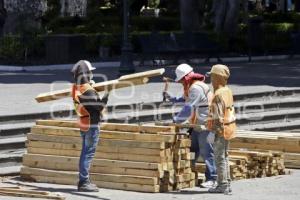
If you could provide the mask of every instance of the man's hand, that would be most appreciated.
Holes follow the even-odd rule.
[[[193,131],[193,128],[189,128],[187,131],[188,134],[191,135]]]
[[[171,97],[168,92],[164,91],[162,94],[163,96],[163,100],[164,102],[169,101],[170,101]]]
[[[209,144],[213,144],[215,140],[215,134],[211,132],[210,132],[207,137],[207,141]]]
[[[101,100],[103,104],[105,104],[106,105],[108,101],[109,93],[110,92],[106,92],[103,96]]]

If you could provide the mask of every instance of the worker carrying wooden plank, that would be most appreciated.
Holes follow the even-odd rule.
[[[195,153],[195,158],[193,161],[193,166],[195,166],[197,159],[201,156],[206,164],[206,181],[200,186],[204,187],[209,188],[216,186],[216,169],[215,165],[213,148],[212,144],[208,144],[207,138],[210,132],[201,128],[205,125],[207,120],[208,114],[208,108],[211,96],[212,95],[210,91],[209,87],[205,82],[205,76],[201,74],[195,73],[190,65],[186,64],[181,64],[175,69],[176,77],[175,81],[181,83],[184,89],[184,94],[181,98],[171,97],[166,90],[167,86],[165,88],[163,95],[164,99],[168,100],[174,103],[182,102],[184,105],[180,112],[173,118],[174,123],[187,123],[195,126],[189,130],[191,137],[192,142],[191,151]]]
[[[79,60],[73,67],[71,71],[73,73],[74,81],[71,92],[76,112],[79,118],[79,122],[80,132],[82,139],[82,147],[79,164],[79,174],[78,191],[85,192],[97,192],[98,190],[97,186],[91,183],[89,177],[89,172],[91,163],[93,158],[95,154],[96,148],[98,144],[100,131],[99,128],[99,124],[101,116],[101,113],[106,105],[108,100],[108,93],[105,93],[101,99],[96,90],[92,87],[93,81],[93,75],[92,71],[95,69],[89,61],[83,60]]]

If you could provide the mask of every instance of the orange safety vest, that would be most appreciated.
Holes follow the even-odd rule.
[[[204,90],[206,89],[202,86],[202,84],[206,84],[205,83],[197,80],[193,82],[190,87],[194,84],[197,84],[203,89],[204,93],[206,96],[208,100],[208,107],[210,104],[212,99],[212,95],[209,89],[208,90]],[[190,116],[189,123],[192,124],[197,124],[198,122],[197,118],[197,114],[196,111],[192,111],[191,118]],[[189,89],[187,92],[187,96],[189,93]]]
[[[236,120],[235,111],[233,103],[233,97],[232,92],[227,86],[219,89],[215,92],[214,97],[219,96],[223,101],[225,105],[224,116],[223,124],[224,128],[223,133],[221,133],[221,137],[222,136],[227,140],[229,140],[237,136],[236,135],[235,133],[236,131]],[[207,123],[207,128],[208,130],[212,130],[214,119],[212,118],[213,114],[212,115],[212,110],[210,107],[210,112],[209,117]]]
[[[87,91],[90,90],[94,90],[94,88],[88,83],[80,85],[75,85],[75,83],[72,87],[72,96],[76,113],[79,117],[79,122],[78,120],[79,126],[81,131],[88,131],[90,127],[90,115],[89,113],[81,103],[79,97]]]

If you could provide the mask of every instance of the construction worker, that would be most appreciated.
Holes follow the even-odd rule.
[[[108,94],[105,94],[101,100],[98,95],[92,86],[93,82],[93,76],[92,72],[95,68],[91,64],[89,61],[81,60],[76,63],[71,71],[73,74],[75,82],[72,88],[72,95],[75,107],[75,110],[79,118],[79,123],[80,131],[82,139],[82,147],[79,164],[79,174],[78,191],[85,192],[97,192],[98,190],[97,186],[91,183],[89,176],[89,171],[92,160],[94,156],[99,139],[99,124],[101,116],[102,111],[106,105],[108,100]]]
[[[210,144],[214,144],[214,148],[215,158],[217,170],[217,187],[208,189],[210,193],[219,193],[230,194],[232,191],[230,185],[230,169],[229,165],[228,156],[229,140],[235,137],[236,126],[232,91],[228,88],[227,83],[228,79],[230,75],[230,72],[227,66],[218,64],[219,65],[214,65],[209,73],[214,90],[214,94],[210,108],[210,112],[207,124],[207,128],[211,131],[207,139]]]
[[[174,103],[179,102],[184,102],[184,105],[181,111],[174,117],[173,121],[176,123],[186,123],[188,120],[188,123],[193,124],[202,125],[206,124],[208,113],[208,105],[210,100],[211,93],[208,85],[204,83],[205,79],[204,75],[193,72],[193,68],[187,64],[181,64],[175,69],[176,77],[175,81],[181,83],[184,89],[184,96],[180,98],[172,98],[167,92],[163,92],[164,98]],[[194,168],[199,156],[201,156],[205,162],[206,166],[206,170],[205,174],[206,180],[201,186],[207,188],[215,187],[216,181],[216,170],[214,158],[213,146],[207,142],[207,137],[210,133],[206,130],[200,130],[195,128],[189,131],[191,138],[192,142],[191,151],[195,153],[195,160],[193,160],[193,164]]]

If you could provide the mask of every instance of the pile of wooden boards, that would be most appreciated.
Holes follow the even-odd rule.
[[[62,200],[66,199],[65,197],[59,194],[45,191],[40,191],[28,189],[21,188],[17,186],[18,187],[0,187],[0,196],[6,196],[17,197],[21,197],[25,198],[26,197],[30,198],[49,199]]]
[[[101,128],[100,141],[91,168],[91,179],[98,187],[105,188],[127,190],[145,192],[165,192],[185,188],[194,187],[195,183],[195,175],[191,169],[191,159],[193,159],[193,154],[189,152],[191,142],[186,135],[175,134],[175,127],[154,126],[144,125],[124,124],[102,123]],[[76,185],[78,180],[78,165],[81,148],[81,140],[78,126],[75,121],[41,120],[33,127],[28,135],[27,148],[27,153],[23,158],[23,166],[21,170],[21,177],[25,179],[41,182]]]
[[[231,141],[230,148],[244,148],[249,150],[260,151],[262,150],[281,151],[284,153],[284,163],[286,168],[296,168],[300,169],[300,134],[298,133],[271,132],[251,131],[243,131],[239,130],[237,136],[238,137]]]
[[[283,153],[279,152],[269,151],[248,151],[240,149],[229,150],[229,155],[230,175],[232,180],[236,180],[254,178],[258,178],[274,176],[281,175],[285,174],[285,169],[284,164]],[[203,174],[205,173],[205,163],[196,163],[196,172]],[[202,176],[200,175],[200,177],[204,177]]]

